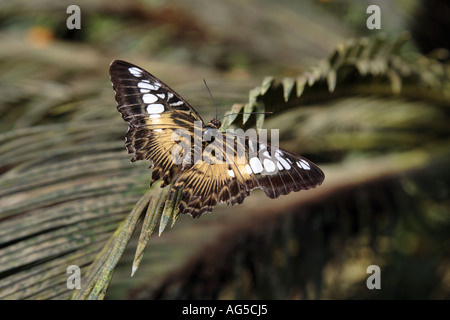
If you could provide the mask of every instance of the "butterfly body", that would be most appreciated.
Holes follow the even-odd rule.
[[[221,122],[217,119],[213,119],[205,126],[207,127],[215,129],[219,129],[221,126]]]
[[[182,189],[180,202],[178,206],[179,212],[198,217],[207,212],[211,212],[217,203],[241,204],[254,188],[261,188],[269,198],[274,198],[291,192],[313,188],[321,184],[324,179],[324,174],[314,163],[300,156],[280,148],[276,148],[253,137],[240,137],[218,131],[222,123],[217,119],[212,119],[209,123],[205,124],[198,113],[179,95],[160,80],[141,68],[124,61],[116,60],[110,65],[110,74],[118,105],[118,110],[129,126],[126,136],[126,145],[128,152],[134,154],[131,161],[148,160],[152,162],[152,176],[150,184],[158,180],[162,180],[161,187],[172,184],[172,191]]]

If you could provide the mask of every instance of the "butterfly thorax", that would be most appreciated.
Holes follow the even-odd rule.
[[[221,122],[217,119],[213,119],[204,127],[208,127],[214,129],[219,129],[221,126]]]
[[[205,125],[204,130],[204,137],[207,141],[212,142],[215,140],[215,135],[221,126],[221,122],[215,118]]]

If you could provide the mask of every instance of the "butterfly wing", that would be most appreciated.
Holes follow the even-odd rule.
[[[126,137],[127,152],[135,154],[131,161],[142,160],[151,160],[153,164],[151,183],[159,179],[163,180],[161,187],[174,182],[173,191],[182,188],[182,194],[178,209],[183,213],[198,217],[214,208],[217,203],[241,204],[254,188],[261,188],[269,198],[274,198],[295,191],[313,188],[322,183],[325,175],[315,164],[300,156],[280,148],[276,149],[252,139],[227,139],[227,135],[217,131],[215,142],[220,141],[220,146],[213,154],[208,148],[214,144],[203,141],[200,145],[193,144],[196,120],[200,122],[202,138],[207,129],[198,113],[180,96],[160,80],[141,68],[127,62],[116,60],[110,66],[111,81],[116,94],[117,108],[129,125]],[[177,145],[174,135],[178,129],[187,134],[190,147],[187,152],[188,164],[174,162],[173,151]],[[194,159],[194,155],[200,152],[202,159]],[[253,154],[256,149],[257,156]],[[243,154],[238,150],[244,150]]]
[[[283,195],[302,190],[307,190],[321,185],[325,177],[323,171],[315,164],[309,160],[301,156],[281,148],[274,148],[269,144],[259,143],[254,141],[258,149],[258,157],[248,158],[249,166],[245,168],[252,173],[253,184],[257,187],[263,190],[268,197],[273,199]]]
[[[246,138],[245,142],[234,140],[233,145],[222,148],[223,152],[220,159],[210,153],[206,153],[204,147],[203,156],[206,161],[198,162],[188,170],[184,171],[174,185],[173,189],[183,188],[181,199],[179,206],[181,212],[197,217],[206,212],[211,212],[217,203],[241,204],[254,188],[261,188],[269,198],[275,198],[297,191],[311,189],[321,184],[324,179],[324,174],[318,166],[301,156],[280,148],[272,148],[271,144],[266,144]],[[223,145],[230,144],[230,140],[226,140],[226,134],[221,135]],[[227,157],[227,148],[233,151],[233,155]],[[239,153],[239,147],[246,152]]]
[[[171,152],[176,145],[173,136],[175,130],[182,129],[193,137],[194,131],[194,121],[200,121],[203,125],[203,121],[198,113],[179,95],[168,86],[157,78],[141,68],[127,62],[115,59],[110,66],[110,77],[115,93],[115,98],[118,104],[117,108],[124,120],[128,122],[129,126],[126,136],[126,145],[128,152],[135,154],[131,161],[142,160],[151,160],[153,164],[152,177],[151,183],[162,178],[162,187],[174,181],[183,169],[183,165],[174,163]]]

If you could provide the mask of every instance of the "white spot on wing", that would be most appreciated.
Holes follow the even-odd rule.
[[[287,170],[291,169],[291,167],[289,163],[281,156],[280,157],[280,152],[279,154],[277,151],[275,156],[281,165]]]
[[[172,103],[169,104],[172,106],[179,106],[183,104],[183,103],[180,99],[179,101]]]
[[[149,104],[146,109],[147,113],[151,114],[160,113],[164,112],[164,106],[161,104]]]
[[[148,93],[151,91],[148,89],[142,89],[144,88],[140,89],[140,92],[143,93]]]
[[[298,162],[296,163],[299,164],[300,162],[301,167],[305,170],[310,170],[310,166],[308,162],[306,160],[302,159]]]
[[[157,101],[159,99],[154,95],[149,93],[142,95],[143,102],[146,104],[151,104]]]
[[[251,175],[253,173],[251,167],[247,164],[246,163],[245,167],[248,174]]]
[[[277,161],[277,166],[280,171],[284,169],[280,162]]]
[[[276,168],[276,167],[273,161],[272,161],[268,159],[264,159],[263,164],[264,164],[264,168],[265,168],[267,172],[274,172]]]
[[[161,115],[159,114],[150,114],[149,117],[151,119],[157,119],[161,117]]]
[[[234,178],[235,176],[234,171],[232,170],[228,170],[228,175]]]
[[[140,80],[142,81],[138,82],[137,86],[140,88],[152,90],[157,90],[158,88],[158,87],[151,84],[150,84],[148,80]]]
[[[161,132],[164,130],[160,129],[155,129],[152,131],[157,132]]]
[[[261,173],[263,171],[263,167],[260,160],[256,157],[254,157],[249,160],[251,168],[254,173]]]
[[[140,77],[142,76],[142,72],[139,68],[135,67],[132,67],[128,68],[129,72],[134,76],[136,77]]]

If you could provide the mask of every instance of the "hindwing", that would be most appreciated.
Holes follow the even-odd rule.
[[[207,161],[199,161],[187,170],[183,171],[173,187],[174,191],[182,187],[181,201],[179,205],[180,211],[198,217],[206,212],[210,212],[218,203],[241,204],[254,188],[261,188],[269,198],[275,198],[297,191],[311,189],[321,184],[325,178],[321,169],[312,162],[301,156],[280,148],[274,148],[269,144],[247,138],[243,141],[239,139],[227,139],[227,134],[222,134],[222,152],[220,160],[210,158],[217,158],[217,151],[215,156],[203,151],[203,158]],[[232,154],[226,153],[228,143],[228,150],[233,150]],[[245,150],[240,154],[238,150]]]

